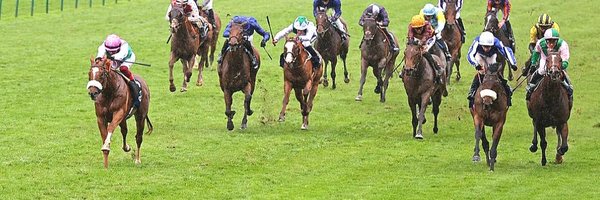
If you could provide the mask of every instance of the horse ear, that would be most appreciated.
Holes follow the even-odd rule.
[[[93,55],[90,55],[90,60],[91,64],[94,64],[94,60]]]

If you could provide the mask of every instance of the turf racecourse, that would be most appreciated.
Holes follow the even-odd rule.
[[[472,122],[465,97],[474,71],[462,58],[463,81],[452,83],[441,107],[439,135],[432,134],[432,117],[428,108],[428,123],[424,125],[424,141],[414,140],[411,136],[410,116],[402,83],[398,78],[391,79],[387,102],[382,104],[372,91],[376,82],[369,71],[363,102],[353,101],[358,88],[360,54],[358,47],[362,33],[357,21],[368,1],[344,0],[342,8],[352,36],[348,64],[352,82],[343,84],[342,70],[338,67],[338,89],[320,88],[311,117],[310,131],[300,131],[301,117],[298,101],[290,100],[286,123],[276,122],[282,99],[282,73],[277,60],[268,60],[264,50],[260,50],[263,60],[253,104],[256,113],[250,117],[248,130],[239,130],[241,111],[235,117],[236,130],[227,132],[222,93],[219,88],[215,66],[205,70],[205,86],[192,86],[187,93],[168,93],[168,25],[164,18],[168,1],[132,0],[90,8],[86,6],[43,14],[41,8],[32,18],[25,14],[15,19],[7,10],[14,9],[14,2],[4,2],[0,30],[0,191],[0,199],[270,199],[511,199],[593,199],[600,195],[595,177],[600,173],[598,103],[600,85],[596,63],[600,62],[597,37],[598,28],[593,26],[600,15],[595,12],[596,0],[555,1],[514,0],[511,19],[517,42],[517,59],[520,65],[526,60],[529,29],[540,13],[547,12],[561,27],[561,33],[571,47],[570,72],[576,91],[570,123],[569,150],[562,165],[540,166],[540,152],[530,153],[528,149],[531,139],[532,125],[526,111],[523,87],[517,89],[498,150],[497,171],[490,173],[485,163],[471,163],[474,140]],[[92,103],[85,89],[90,56],[108,33],[117,33],[130,42],[140,62],[151,63],[152,67],[134,66],[133,71],[146,79],[152,92],[150,113],[155,129],[152,135],[145,135],[142,150],[142,164],[135,167],[131,154],[120,151],[121,136],[115,133],[108,171],[102,167],[101,144]],[[227,21],[226,14],[254,15],[267,30],[265,16],[269,15],[275,32],[288,25],[298,15],[311,15],[311,2],[259,0],[253,1],[229,1],[215,2],[215,10]],[[427,1],[378,1],[386,7],[392,20],[390,27],[404,44],[407,22]],[[470,41],[482,27],[485,2],[466,0],[462,14]],[[548,159],[554,159],[556,139],[552,129],[548,129]],[[175,82],[179,90],[181,82],[181,64],[176,63]],[[242,111],[243,95],[235,94],[234,109]],[[283,46],[267,47],[273,57],[277,57]],[[133,146],[134,138],[131,133],[128,141]]]

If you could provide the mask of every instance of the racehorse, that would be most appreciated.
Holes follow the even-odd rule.
[[[134,161],[137,165],[141,163],[140,154],[140,150],[143,138],[144,127],[146,122],[148,126],[148,134],[152,133],[153,127],[147,114],[148,114],[150,96],[148,87],[145,81],[139,75],[134,75],[135,79],[139,82],[142,96],[139,108],[133,108],[133,99],[127,83],[117,70],[111,69],[111,61],[105,58],[95,61],[90,58],[91,66],[88,74],[89,80],[87,87],[88,93],[95,104],[95,110],[99,129],[103,144],[101,149],[104,157],[104,167],[108,169],[108,157],[110,150],[110,144],[112,135],[115,129],[119,126],[123,137],[123,144],[122,149],[128,153],[131,149],[125,140],[128,132],[127,120],[131,115],[135,115],[136,125],[136,140],[137,148],[134,154]]]
[[[241,91],[245,94],[244,107],[244,116],[242,120],[241,129],[247,129],[247,116],[254,114],[250,107],[252,97],[255,87],[256,76],[259,68],[254,69],[251,65],[251,59],[246,51],[244,44],[245,42],[249,42],[243,35],[243,27],[246,23],[232,23],[230,31],[229,42],[229,50],[223,58],[222,64],[218,66],[218,73],[221,90],[223,91],[226,108],[225,114],[228,118],[227,125],[227,130],[233,130],[234,126],[232,120],[236,112],[231,110],[232,98],[234,92]],[[254,53],[257,57],[257,62],[260,67],[260,57],[256,48],[253,48]]]
[[[431,101],[433,107],[432,109],[434,117],[434,125],[433,132],[437,134],[438,130],[437,122],[437,118],[439,111],[439,107],[441,103],[443,91],[445,90],[445,85],[435,81],[435,72],[432,66],[427,61],[423,55],[425,53],[424,46],[409,42],[404,52],[405,60],[404,72],[402,77],[412,115],[413,137],[417,139],[423,139],[422,130],[422,125],[426,122],[425,113],[428,103]],[[440,63],[445,62],[437,55],[432,55],[436,63]],[[445,78],[446,74],[442,73],[442,78]]]
[[[460,63],[462,43],[461,38],[461,29],[457,26],[456,13],[456,0],[444,0],[446,4],[446,10],[445,14],[446,20],[446,25],[442,32],[442,39],[446,42],[449,51],[453,59],[448,63],[446,67],[447,79],[446,83],[450,84],[450,78],[452,74],[452,69],[453,65],[456,65],[457,74],[456,77],[456,81],[459,81],[461,77],[460,72]]]
[[[203,63],[202,60],[200,61],[199,66],[200,68],[203,64],[206,67],[212,66],[212,64],[214,60],[214,54],[219,37],[219,35],[221,28],[221,21],[216,11],[215,12],[213,8],[213,11],[215,23],[211,30],[212,35],[210,35],[208,40],[207,42],[209,49],[207,53],[208,54],[209,52],[209,59],[205,59]],[[208,19],[208,16],[207,11],[202,10],[201,4],[200,6],[199,4],[200,15],[206,19]]]
[[[308,118],[313,106],[313,101],[317,92],[320,78],[323,73],[323,69],[322,64],[315,69],[309,57],[309,53],[305,50],[300,40],[293,38],[287,38],[284,48],[285,63],[284,64],[284,95],[282,108],[279,117],[279,121],[281,122],[285,121],[285,113],[288,102],[291,89],[293,88],[295,93],[296,99],[300,102],[300,106],[302,110],[303,122],[301,127],[302,131],[308,129],[309,122]]]
[[[474,162],[480,162],[480,153],[479,142],[482,141],[482,145],[486,156],[486,161],[491,171],[493,171],[497,155],[497,148],[503,129],[506,120],[506,116],[508,109],[508,102],[507,95],[501,81],[500,66],[499,62],[485,66],[485,74],[481,83],[475,94],[473,107],[470,109],[473,120],[475,131],[475,143],[473,159]],[[489,143],[485,134],[485,126],[492,126],[492,145],[490,150]]]
[[[487,12],[485,17],[484,20],[484,30],[482,31],[488,31],[494,34],[494,36],[500,40],[504,46],[511,48],[514,52],[515,49],[509,39],[505,32],[498,27],[499,22],[497,18],[497,9],[493,9],[488,12]],[[507,59],[502,56],[498,56],[496,60],[500,65],[499,69],[500,75],[504,77],[503,73],[506,65],[506,60]],[[511,70],[508,70],[509,75],[508,78],[509,81],[513,80],[513,74]]]
[[[546,71],[547,73],[540,83],[536,90],[532,92],[530,100],[527,103],[528,112],[533,121],[534,130],[532,144],[530,147],[531,152],[537,152],[537,133],[541,137],[542,158],[541,163],[543,166],[547,163],[545,151],[547,146],[545,128],[552,126],[556,131],[558,138],[556,158],[556,163],[559,164],[563,162],[563,156],[568,150],[568,121],[572,107],[572,103],[569,99],[567,91],[563,84],[565,74],[561,67],[562,60],[557,52],[549,52],[546,62]]]
[[[380,102],[386,102],[386,94],[390,77],[392,76],[395,63],[395,60],[399,53],[391,51],[390,42],[398,43],[397,39],[394,36],[394,41],[389,41],[384,30],[378,26],[376,20],[372,18],[365,18],[363,26],[363,32],[364,34],[362,43],[360,47],[361,51],[361,74],[360,85],[357,96],[355,100],[360,101],[362,100],[363,86],[365,82],[367,70],[369,66],[373,67],[373,73],[377,80],[377,84],[373,92],[380,94]]]
[[[336,23],[329,20],[327,15],[324,10],[319,10],[316,15],[317,31],[317,39],[314,45],[316,49],[321,55],[325,62],[323,77],[323,86],[327,87],[329,83],[327,77],[327,66],[331,61],[331,67],[332,89],[336,89],[336,81],[335,83],[336,74],[337,56],[339,55],[343,62],[344,68],[344,82],[349,84],[350,78],[349,80],[346,64],[346,59],[348,51],[349,43],[349,39],[342,41],[341,35],[337,33],[333,24]],[[340,18],[340,19],[344,25],[345,30],[347,30],[345,22]]]
[[[175,92],[176,88],[173,82],[173,69],[174,63],[181,59],[184,77],[182,85],[181,92],[187,91],[187,84],[191,79],[193,66],[195,62],[196,56],[198,54],[201,41],[200,40],[200,35],[198,31],[194,26],[187,18],[181,6],[176,6],[175,4],[169,14],[171,34],[172,35],[171,48],[171,53],[169,63],[169,72],[170,92]],[[202,76],[202,68],[199,68],[199,81]]]

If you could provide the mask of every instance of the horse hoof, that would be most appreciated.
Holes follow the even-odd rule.
[[[195,84],[198,86],[203,86],[204,81],[203,83],[203,81],[199,81]]]
[[[134,162],[136,165],[140,165],[141,164],[141,160],[137,159],[135,159]]]
[[[381,93],[381,87],[380,86],[376,86],[374,90],[374,93],[379,94]]]
[[[176,91],[176,87],[174,86],[170,86],[169,90],[171,91],[169,92],[175,92]]]
[[[124,151],[125,152],[129,152],[131,149],[129,145],[128,144],[126,145],[122,148]]]
[[[481,160],[480,156],[473,156],[472,161],[475,162],[480,162]]]
[[[386,101],[386,99],[382,97],[381,99],[380,97],[380,103],[385,103]]]
[[[350,79],[349,78],[345,78],[344,81],[345,83],[349,83],[350,81]]]
[[[103,145],[101,149],[101,151],[109,152],[110,150],[110,145]]]
[[[187,88],[181,88],[180,92],[186,92],[187,90]]]
[[[438,132],[438,127],[434,127],[433,130],[433,131],[436,135]]]
[[[333,90],[337,88],[335,84],[333,84],[331,88]]]
[[[247,115],[250,116],[253,114],[253,110],[250,109],[247,111]]]
[[[280,122],[284,122],[285,121],[285,117],[281,116],[280,116],[278,120]]]
[[[327,79],[323,79],[322,82],[322,83],[324,87],[328,87],[329,85],[328,80]]]
[[[308,130],[308,125],[304,124],[302,124],[301,129],[302,130]]]
[[[232,131],[234,128],[233,122],[232,121],[228,121],[227,124],[227,129],[230,131]]]
[[[426,118],[424,118],[422,124],[425,124],[427,122]]]
[[[568,146],[563,147],[559,148],[559,151],[560,155],[564,155],[568,150],[569,149]]]
[[[542,167],[543,166],[546,166],[547,162],[545,158],[543,158],[541,162]]]
[[[460,81],[461,77],[460,75],[457,75],[455,79],[457,82]]]
[[[422,140],[423,138],[422,134],[418,134],[413,137],[416,139]]]
[[[537,145],[533,145],[533,143],[529,148],[529,149],[532,153],[536,152],[538,148]]]
[[[247,129],[247,124],[241,124],[240,130],[244,130]]]
[[[358,95],[355,97],[355,101],[362,101],[362,95]]]

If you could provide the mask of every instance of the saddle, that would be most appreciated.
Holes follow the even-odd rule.
[[[134,83],[137,85],[138,89],[138,93],[136,96],[141,104],[142,100],[142,94],[141,83],[137,80],[134,79]],[[129,119],[137,109],[132,104],[130,107],[126,117],[126,119]],[[126,82],[127,82],[131,81],[122,73],[118,70],[114,70],[117,74],[123,78]],[[130,91],[130,93],[131,93],[135,92],[129,87],[127,87]]]

